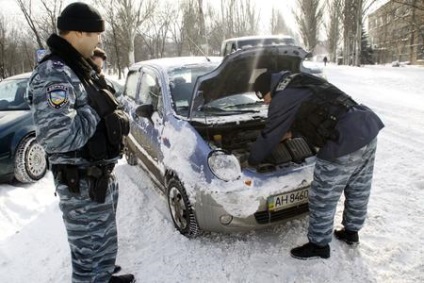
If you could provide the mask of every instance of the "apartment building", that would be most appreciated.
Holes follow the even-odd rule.
[[[402,62],[408,62],[411,64],[424,64],[424,0],[414,0],[404,1],[405,4],[397,3],[391,0],[372,13],[368,17],[368,30],[370,42],[374,52],[374,61],[379,64],[390,63],[395,61]]]

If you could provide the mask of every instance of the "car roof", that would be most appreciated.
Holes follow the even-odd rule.
[[[224,42],[233,41],[251,40],[258,39],[272,39],[289,38],[293,38],[292,36],[288,35],[253,35],[251,36],[246,36],[231,38],[224,40]]]
[[[181,66],[193,64],[212,63],[219,63],[222,61],[223,57],[214,56],[210,57],[202,56],[188,56],[184,57],[172,57],[153,59],[134,63],[130,68],[130,71],[139,70],[142,66],[147,65],[155,66],[159,68],[166,69]]]

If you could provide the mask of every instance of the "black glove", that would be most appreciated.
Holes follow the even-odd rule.
[[[241,169],[248,168],[253,168],[256,166],[254,166],[250,164],[249,165],[248,158],[249,157],[245,156],[241,158],[240,159],[240,165]]]

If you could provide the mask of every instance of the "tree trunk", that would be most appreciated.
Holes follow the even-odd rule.
[[[355,66],[360,66],[361,47],[362,33],[362,24],[363,4],[363,0],[356,0],[358,1],[357,6],[358,7],[357,11],[356,28],[356,37],[355,46],[356,44],[355,53]]]
[[[207,38],[206,33],[205,22],[205,18],[203,10],[203,0],[198,0],[198,13],[200,29],[201,41],[204,45],[204,50],[203,50],[206,55],[208,55]]]
[[[416,24],[416,9],[412,7],[415,7],[417,3],[417,0],[413,0],[411,10],[412,12],[410,25],[411,31],[410,41],[410,45],[409,60],[410,64],[412,64],[414,60],[415,41],[415,32],[416,28],[418,31],[418,28]]]
[[[130,66],[135,63],[135,54],[134,52],[135,48],[134,50],[135,44],[134,45],[135,37],[135,33],[134,36],[133,36],[128,44],[129,44],[128,56],[129,62],[129,66]]]

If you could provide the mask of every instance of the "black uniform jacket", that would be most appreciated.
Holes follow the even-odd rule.
[[[288,87],[274,94],[268,110],[268,116],[265,127],[256,141],[252,146],[250,155],[248,160],[250,165],[258,165],[271,153],[281,140],[284,134],[290,130],[291,126],[295,119],[297,111],[303,101],[308,100],[313,94],[311,90],[307,88],[292,88]],[[365,146],[375,138],[384,125],[378,116],[370,109],[364,105],[360,104],[351,108],[348,112],[341,116],[335,128],[339,134],[338,139],[334,141],[328,140],[318,153],[319,158],[330,161],[336,158],[353,152]],[[271,90],[278,84],[286,72],[272,75]]]

